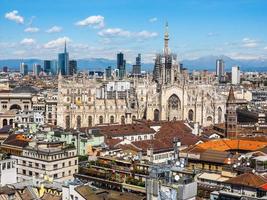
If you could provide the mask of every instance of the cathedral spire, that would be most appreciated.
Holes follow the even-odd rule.
[[[167,21],[165,27],[164,42],[164,54],[167,55],[169,54],[169,45],[168,47],[169,37],[168,27],[168,23]]]
[[[230,101],[232,102],[235,101],[235,97],[234,93],[233,86],[231,86],[230,89],[227,102],[231,102]]]

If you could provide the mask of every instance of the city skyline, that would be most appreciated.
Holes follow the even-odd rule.
[[[144,2],[140,1],[81,1],[71,1],[64,5],[64,1],[49,2],[17,0],[13,1],[2,0],[0,11],[0,59],[13,58],[29,58],[56,59],[58,53],[63,52],[65,40],[67,42],[70,55],[73,59],[84,58],[115,58],[116,54],[121,51],[125,54],[125,60],[133,63],[137,54],[141,52],[144,62],[152,62],[155,54],[162,51],[164,25],[168,20],[170,35],[170,51],[177,53],[179,60],[186,59],[192,59],[207,55],[225,55],[237,59],[265,59],[267,51],[266,30],[264,26],[267,16],[264,12],[267,2],[261,0],[253,1],[249,0],[243,1],[239,0],[234,2],[226,1],[222,2],[206,0],[200,1],[170,1],[162,7],[164,2],[160,0],[155,2],[149,1]]]

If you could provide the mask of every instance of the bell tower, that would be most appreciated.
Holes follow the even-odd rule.
[[[227,138],[235,138],[238,136],[237,125],[237,111],[236,113],[237,106],[236,99],[235,99],[233,87],[231,86],[228,97],[226,105],[225,128],[225,134]]]

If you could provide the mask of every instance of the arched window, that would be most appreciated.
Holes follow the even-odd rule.
[[[103,116],[100,116],[99,119],[99,124],[103,124]]]
[[[156,109],[154,111],[154,121],[159,121],[159,111],[160,110]]]
[[[80,129],[81,127],[81,116],[77,116],[77,129]]]
[[[89,116],[88,119],[88,127],[91,127],[92,125],[92,116]]]
[[[193,121],[194,119],[194,113],[192,109],[190,109],[188,113],[188,119],[189,121]]]
[[[210,116],[208,116],[207,119],[208,122],[212,122],[212,117]]]
[[[66,116],[65,122],[66,124],[65,125],[66,129],[69,129],[70,127],[70,116]]]
[[[218,109],[218,123],[222,123],[222,110],[220,106]]]
[[[133,123],[136,119],[136,116],[134,114],[132,117],[132,121]]]
[[[11,125],[12,127],[13,123],[13,119],[10,119],[9,121],[9,125]]]
[[[121,124],[125,124],[125,116],[121,116]]]
[[[15,104],[13,104],[10,108],[10,110],[21,110],[21,107],[19,105]]]
[[[3,119],[3,126],[9,125],[8,124],[8,123],[7,119]]]
[[[111,124],[115,122],[114,117],[115,116],[110,116],[110,122]]]

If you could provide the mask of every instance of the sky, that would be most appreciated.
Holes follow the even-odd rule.
[[[63,51],[64,41],[67,41],[68,50],[72,59],[92,58],[101,58],[116,59],[116,54],[121,51],[124,53],[128,62],[133,62],[138,53],[142,54],[143,62],[152,62],[156,53],[161,53],[163,49],[163,39],[165,22],[169,23],[170,45],[171,52],[177,53],[179,59],[194,59],[202,56],[215,55],[225,55],[235,59],[267,59],[267,0],[261,0],[133,0],[0,0],[0,59],[15,58],[27,58],[56,59],[58,53]]]

